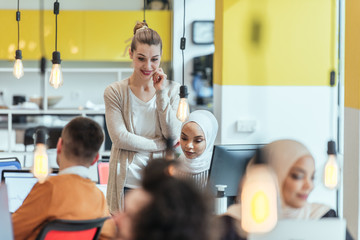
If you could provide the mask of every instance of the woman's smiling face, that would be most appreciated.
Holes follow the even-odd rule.
[[[296,161],[295,163],[291,168],[286,178],[282,187],[282,191],[283,197],[285,204],[291,207],[296,208],[301,208],[306,204],[308,196],[314,188],[314,180],[315,166],[313,158],[309,156],[305,156]]]
[[[133,61],[134,72],[136,76],[140,78],[149,80],[152,76],[156,69],[159,67],[161,59],[161,52],[160,45],[137,44],[136,50],[130,51],[129,50],[130,57]]]

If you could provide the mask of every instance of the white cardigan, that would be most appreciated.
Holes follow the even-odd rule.
[[[132,162],[134,155],[137,151],[158,152],[165,150],[167,138],[177,139],[180,135],[181,123],[176,117],[176,112],[179,101],[179,90],[180,84],[167,80],[164,89],[160,91],[156,91],[156,104],[157,118],[160,124],[154,124],[149,122],[149,127],[156,127],[155,132],[159,135],[154,139],[150,139],[134,134],[134,127],[132,119],[130,98],[129,93],[129,79],[115,82],[106,88],[104,93],[105,111],[106,122],[109,134],[112,141],[112,145],[110,158],[109,177],[107,188],[107,202],[111,213],[115,213],[123,208],[123,191],[128,167]]]

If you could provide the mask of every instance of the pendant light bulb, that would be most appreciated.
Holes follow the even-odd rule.
[[[63,82],[63,77],[61,69],[61,65],[60,52],[54,51],[53,53],[53,57],[52,62],[53,64],[49,81],[50,85],[56,89],[61,86],[62,86]]]
[[[23,64],[21,59],[16,59],[15,62],[13,71],[13,75],[18,79],[21,79],[19,78],[23,77],[24,73]]]
[[[15,62],[14,64],[13,75],[18,79],[20,79],[24,74],[24,70],[22,60],[22,54],[21,50],[16,50]]]
[[[241,220],[242,218],[241,225],[243,230],[249,233],[263,233],[271,231],[276,225],[278,217],[277,208],[277,190],[275,176],[269,167],[264,164],[257,164],[250,167],[249,168],[246,173],[241,194]]]
[[[35,135],[35,142],[36,144],[34,152],[33,166],[32,171],[35,177],[38,179],[39,183],[43,183],[47,177],[49,175],[50,171],[47,152],[45,151],[47,150],[45,142],[46,142],[46,134],[45,130],[41,129],[37,130],[37,131]]]
[[[189,118],[190,112],[189,106],[187,98],[188,94],[187,87],[184,85],[183,84],[180,88],[180,99],[178,108],[176,116],[181,122],[185,122]]]
[[[328,159],[325,165],[324,172],[324,185],[329,189],[335,189],[337,188],[339,184],[340,170],[336,157],[336,149],[335,142],[333,141],[329,141],[328,144]]]

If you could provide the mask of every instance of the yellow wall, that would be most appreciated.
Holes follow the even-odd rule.
[[[58,49],[61,53],[62,60],[75,60],[116,61],[130,61],[127,49],[130,45],[133,28],[137,20],[142,20],[143,16],[143,11],[60,11],[58,18]],[[39,29],[39,11],[29,10],[21,10],[20,33],[20,48],[23,52],[23,60],[37,60],[40,58]],[[0,32],[5,33],[0,38],[0,59],[4,59],[13,60],[17,46],[17,23],[15,19],[15,10],[0,10]],[[171,61],[171,11],[147,11],[146,19],[150,27],[156,30],[162,38],[163,42],[163,61]],[[55,16],[52,11],[45,11],[45,29],[44,33],[45,37],[46,57],[50,59],[55,47]]]
[[[360,92],[360,88],[359,84],[360,78],[360,28],[359,30],[360,22],[360,18],[359,14],[360,10],[360,2],[356,0],[347,0],[345,9],[346,13],[345,18],[345,106],[352,108],[360,109],[360,100],[359,96]]]
[[[215,34],[215,76],[214,83],[222,85],[267,85],[318,86],[329,85],[329,78],[331,70],[337,70],[336,49],[337,49],[335,15],[335,0],[310,0],[294,1],[272,0],[216,0]]]

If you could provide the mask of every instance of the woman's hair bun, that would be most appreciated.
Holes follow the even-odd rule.
[[[138,21],[135,26],[133,30],[134,36],[139,29],[144,29],[148,28],[148,24],[145,22],[140,22]]]

